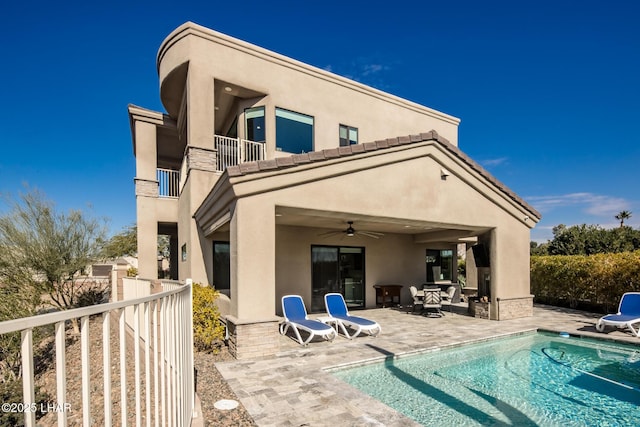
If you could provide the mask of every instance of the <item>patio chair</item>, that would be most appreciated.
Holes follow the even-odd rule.
[[[449,306],[449,311],[452,312],[452,306],[454,297],[456,290],[457,289],[453,286],[449,286],[446,291],[447,292],[441,293],[441,305],[444,306]]]
[[[361,332],[365,332],[374,337],[378,335],[381,331],[380,325],[374,321],[360,317],[350,315],[343,297],[341,293],[329,293],[324,295],[326,309],[329,316],[337,320],[337,324],[347,338],[352,339],[359,335]],[[347,328],[351,328],[355,331],[350,335]]]
[[[286,295],[282,297],[282,306],[284,319],[279,328],[280,334],[285,335],[290,327],[294,332],[296,341],[301,345],[305,346],[316,336],[322,337],[326,340],[331,341],[337,336],[337,332],[330,326],[317,320],[309,319],[307,313],[303,300],[300,295]],[[303,340],[300,333],[300,330],[307,332],[309,335],[307,339]]]
[[[611,314],[601,317],[596,324],[596,330],[602,333],[607,325],[614,326],[621,328],[628,328],[636,337],[640,337],[640,328],[633,326],[636,324],[640,325],[640,292],[628,292],[623,294],[619,304],[618,314]]]
[[[413,302],[413,312],[415,312],[416,307],[420,307],[420,310],[422,310],[423,301],[423,297],[419,292],[416,287],[417,286],[410,286],[410,291]]]
[[[439,287],[424,287],[424,294],[423,309],[427,310],[428,313],[433,312],[443,317],[443,313],[441,311],[441,291]]]

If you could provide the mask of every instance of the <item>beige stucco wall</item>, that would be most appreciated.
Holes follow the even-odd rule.
[[[426,221],[441,228],[475,227],[487,230],[492,254],[492,297],[524,297],[529,295],[528,253],[529,243],[525,210],[471,170],[450,157],[436,143],[422,143],[403,148],[390,149],[379,155],[356,156],[282,171],[252,174],[231,179],[234,195],[239,198],[232,215],[232,228],[241,240],[236,249],[242,256],[236,255],[237,271],[232,273],[232,295],[237,295],[237,303],[232,303],[231,312],[239,318],[265,316],[279,304],[278,297],[287,293],[301,293],[308,298],[310,290],[310,271],[309,248],[311,244],[330,244],[316,237],[317,229],[310,228],[274,227],[274,213],[277,206],[306,210],[342,213],[345,217],[358,216]],[[374,306],[373,294],[369,289],[374,283],[400,280],[424,282],[424,250],[428,245],[415,245],[412,236],[388,235],[375,242],[366,242],[367,284],[367,306]],[[441,176],[441,167],[446,167],[451,173],[444,181]],[[260,309],[250,302],[256,298],[261,301]]]
[[[425,249],[455,248],[456,233],[472,233],[491,249],[491,318],[515,317],[530,307],[529,282],[529,229],[540,219],[538,214],[437,135],[389,148],[358,154],[354,151],[338,158],[278,169],[275,162],[261,162],[277,170],[231,176],[215,171],[214,134],[238,117],[237,136],[244,137],[244,108],[264,105],[267,160],[289,155],[276,150],[276,107],[314,117],[314,151],[337,148],[339,124],[358,128],[358,143],[419,134],[433,130],[457,147],[459,119],[188,22],[171,33],[162,44],[158,53],[159,95],[169,115],[129,107],[136,158],[136,183],[140,276],[155,279],[158,223],[177,223],[178,278],[212,283],[212,240],[217,239],[231,241],[231,298],[221,296],[219,307],[228,320],[236,355],[273,354],[276,330],[282,295],[293,293],[302,295],[309,308],[311,301],[311,245],[359,246],[365,248],[366,307],[375,307],[374,284],[403,284],[402,303],[410,302],[408,286],[425,282]],[[363,219],[387,225],[389,229],[381,239],[320,237],[326,229],[313,224],[314,214],[344,221]],[[158,199],[156,177],[157,157],[179,170],[181,150],[185,149],[180,182],[184,184],[178,201]],[[234,94],[233,104],[220,102],[227,84]],[[412,235],[403,230],[403,222],[424,226]],[[297,215],[294,221],[276,216],[276,212]],[[182,261],[179,249],[185,244],[188,260]],[[531,211],[537,218],[526,222]]]
[[[267,148],[271,157],[275,156],[275,106],[309,115],[315,118],[314,127],[315,151],[336,147],[338,143],[338,124],[344,124],[358,128],[360,142],[368,141],[435,130],[457,146],[459,119],[411,102],[250,44],[188,22],[166,38],[160,49],[158,57],[158,67],[162,90],[161,95],[171,115],[171,101],[180,96],[172,92],[183,88],[167,77],[185,62],[189,62],[188,80],[190,135],[197,137],[198,145],[203,146],[202,138],[212,134],[212,118],[214,114],[213,85],[214,79],[244,87],[267,95],[260,104],[267,106]],[[195,134],[191,129],[199,129]]]
[[[244,135],[243,109],[251,105],[265,105],[266,111],[267,158],[271,158],[288,154],[275,151],[275,108],[278,107],[314,116],[314,149],[335,148],[338,144],[338,125],[344,124],[358,128],[360,143],[435,129],[457,146],[458,119],[275,53],[188,22],[177,29],[163,42],[158,54],[158,70],[161,89],[161,98],[170,116],[177,124],[186,123],[187,154],[194,147],[213,150],[214,125],[216,113],[214,94],[217,85],[223,81],[267,95],[245,100],[237,99],[237,112],[240,116],[238,134]],[[187,248],[187,261],[178,260],[180,279],[192,278],[200,283],[208,279],[205,263],[209,262],[211,250],[191,218],[220,175],[208,166],[194,168],[190,163],[183,172],[188,171],[178,205],[167,209],[158,203],[155,207],[156,221],[178,224],[178,253],[184,244]],[[144,176],[151,180],[155,180],[156,158],[156,126],[162,122],[161,113],[148,113],[155,114],[144,133],[136,132],[134,138],[136,146],[137,177]],[[139,222],[146,225],[138,235],[143,247],[149,247],[158,234],[150,231],[153,219],[151,213]],[[139,216],[143,217],[152,206],[148,201],[138,205]]]
[[[168,208],[147,196],[138,198],[139,237],[143,250],[151,252],[151,240],[155,248],[157,222],[178,223],[178,253],[183,244],[187,246],[187,261],[178,260],[180,279],[193,278],[195,282],[210,283],[212,275],[212,230],[195,222],[193,216],[206,199],[214,217],[229,216],[226,234],[232,243],[231,299],[226,305],[228,312],[240,320],[270,318],[279,308],[279,298],[286,293],[301,293],[309,303],[311,287],[310,245],[346,243],[316,237],[322,230],[312,227],[276,226],[275,211],[278,207],[329,212],[346,218],[361,217],[427,222],[435,228],[475,229],[487,239],[492,252],[492,298],[521,298],[529,294],[529,224],[525,222],[526,210],[461,159],[434,144],[421,143],[284,170],[231,178],[232,189],[217,188],[215,196],[207,196],[221,176],[210,164],[187,165],[188,176],[178,202]],[[157,58],[162,101],[177,124],[186,123],[187,153],[193,148],[212,151],[216,110],[214,96],[216,85],[226,82],[266,96],[237,101],[236,112],[240,114],[238,134],[243,136],[242,110],[250,105],[265,105],[268,159],[287,154],[275,151],[275,107],[314,116],[314,150],[338,147],[338,124],[358,127],[360,143],[433,130],[457,146],[458,140],[458,119],[188,22],[173,32],[162,44]],[[350,245],[366,247],[366,306],[375,305],[374,284],[397,282],[404,285],[424,282],[424,250],[434,244],[415,243],[412,235],[389,233],[379,240]],[[154,118],[135,130],[137,178],[154,181],[156,162]],[[447,168],[448,178],[442,179],[441,168]],[[406,286],[403,298],[409,299]]]
[[[202,202],[206,194],[200,189],[211,188],[220,175],[210,172],[192,169],[189,174],[179,200],[178,225],[178,245],[179,279],[184,280],[191,277],[196,283],[209,283],[205,264],[202,260],[212,260],[212,248],[210,242],[203,238],[202,233],[193,218],[193,214]],[[186,244],[187,260],[182,261],[181,248]],[[199,189],[194,192],[193,187]]]
[[[378,240],[364,236],[345,237],[345,235],[323,236],[327,229],[319,228],[284,226],[276,226],[276,313],[281,315],[281,297],[288,294],[300,294],[309,310],[311,306],[311,275],[311,245],[364,247],[365,251],[365,306],[375,308],[375,290],[373,286],[377,284],[402,284],[401,303],[406,305],[410,300],[409,285],[421,286],[426,280],[425,252],[427,247],[434,248],[439,245],[415,244],[412,235],[387,234]]]

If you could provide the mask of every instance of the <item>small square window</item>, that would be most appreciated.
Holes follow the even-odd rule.
[[[353,145],[358,143],[358,129],[356,128],[344,125],[339,125],[339,136],[340,146],[346,146]]]

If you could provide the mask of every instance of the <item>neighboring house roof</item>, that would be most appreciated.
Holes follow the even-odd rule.
[[[542,218],[540,213],[458,148],[433,130],[426,133],[393,138],[371,142],[300,154],[296,154],[286,157],[281,157],[269,160],[242,163],[238,165],[227,167],[226,172],[230,178],[258,173],[296,167],[300,165],[325,161],[338,158],[346,157],[368,152],[387,149],[402,145],[418,143],[428,141],[435,141],[470,167],[477,172],[500,191],[530,213],[538,222]]]

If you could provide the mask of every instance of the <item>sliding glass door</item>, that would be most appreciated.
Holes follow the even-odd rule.
[[[364,248],[356,247],[312,246],[312,302],[311,311],[316,312],[324,311],[324,294],[332,292],[342,293],[349,308],[364,308],[364,292],[365,277],[364,258]]]

